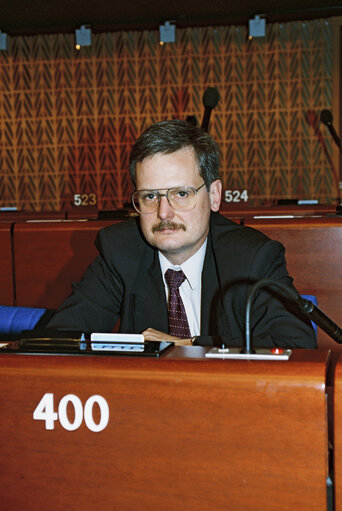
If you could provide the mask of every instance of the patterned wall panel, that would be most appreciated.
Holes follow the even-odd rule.
[[[129,151],[136,137],[153,122],[169,118],[184,118],[194,114],[200,124],[203,114],[202,96],[207,86],[217,86],[221,100],[211,116],[210,132],[220,145],[222,152],[222,177],[226,188],[247,188],[253,202],[265,202],[279,198],[317,198],[328,202],[337,198],[336,171],[333,164],[331,141],[318,124],[319,110],[332,107],[332,27],[327,20],[267,25],[267,38],[248,40],[245,27],[216,27],[177,29],[177,43],[159,46],[157,31],[125,32],[93,34],[93,46],[75,51],[73,35],[47,35],[11,38],[9,50],[0,53],[0,206],[15,206],[20,209],[53,210],[70,207],[75,194],[95,194],[100,209],[121,208],[129,199],[132,189],[127,172]]]

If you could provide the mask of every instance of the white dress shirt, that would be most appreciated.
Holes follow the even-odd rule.
[[[207,241],[206,239],[205,241],[198,251],[181,265],[172,265],[168,259],[159,251],[159,260],[161,268],[167,301],[168,302],[169,289],[165,279],[165,273],[168,268],[176,271],[182,270],[186,277],[186,280],[180,285],[180,295],[182,299],[186,313],[191,334],[192,337],[200,334],[201,314],[201,296],[202,272],[206,249]]]

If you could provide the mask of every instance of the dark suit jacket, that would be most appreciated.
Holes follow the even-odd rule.
[[[168,319],[167,306],[157,250],[150,246],[141,235],[138,218],[130,220],[102,229],[97,236],[96,245],[100,254],[87,270],[81,282],[73,285],[73,294],[64,302],[48,325],[49,328],[93,332],[110,332],[120,316],[120,331],[127,333],[139,333],[149,327],[162,331],[168,332]],[[238,225],[214,212],[210,221],[210,230],[202,277],[201,334],[195,343],[203,345],[220,345],[224,341],[230,346],[243,346],[245,305],[248,292],[252,284],[263,278],[272,278],[289,285],[293,282],[286,270],[283,246],[256,230]],[[252,321],[254,345],[261,346],[316,347],[316,340],[309,321],[290,311],[290,305],[279,299],[274,292],[265,289],[260,292],[253,306]]]

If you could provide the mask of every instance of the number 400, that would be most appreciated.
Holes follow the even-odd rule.
[[[33,419],[45,421],[45,429],[49,430],[53,430],[55,421],[58,420],[63,428],[69,431],[75,430],[79,428],[84,418],[85,424],[91,431],[96,432],[102,431],[107,425],[109,420],[109,408],[107,402],[102,396],[96,395],[89,397],[85,404],[84,409],[81,401],[76,395],[68,394],[61,399],[58,406],[58,413],[54,411],[54,395],[51,393],[45,393],[33,413]],[[93,407],[96,402],[100,410],[100,421],[96,424],[93,417]],[[67,408],[70,403],[74,409],[74,419],[72,423],[68,418]]]

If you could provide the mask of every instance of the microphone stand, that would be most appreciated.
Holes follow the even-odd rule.
[[[245,313],[245,346],[243,349],[239,348],[231,348],[222,346],[222,348],[212,348],[205,356],[209,358],[234,359],[288,360],[293,350],[278,348],[253,350],[252,344],[251,323],[251,312],[256,293],[263,287],[275,287],[281,290],[281,294],[286,296],[292,303],[295,303],[299,310],[308,317],[337,342],[342,344],[342,329],[336,324],[323,312],[310,301],[303,298],[300,295],[295,289],[273,279],[262,279],[253,285],[247,297]]]
[[[323,124],[327,127],[335,143],[339,149],[342,155],[342,149],[340,137],[338,136],[336,131],[333,125],[333,118],[332,113],[328,110],[323,110],[321,113],[320,119]]]
[[[320,120],[328,129],[335,143],[339,149],[342,155],[342,149],[341,140],[336,131],[333,125],[333,116],[330,110],[325,109],[321,111]],[[342,200],[341,196],[342,188],[342,168],[340,162],[340,167],[338,187],[338,196],[339,204],[336,211],[337,214],[341,214],[341,208]]]
[[[260,288],[265,287],[275,287],[281,290],[292,302],[296,303],[299,310],[313,321],[332,338],[337,342],[342,344],[342,329],[336,324],[324,313],[309,300],[302,298],[296,290],[278,281],[270,279],[263,279],[254,284],[249,293],[246,304],[245,339],[246,344],[245,349],[245,353],[252,353],[251,330],[250,322],[252,305],[255,295]]]

